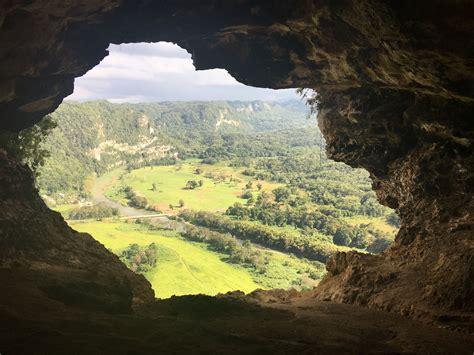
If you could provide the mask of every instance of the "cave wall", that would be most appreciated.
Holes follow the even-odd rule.
[[[106,56],[108,43],[173,41],[189,51],[198,69],[225,68],[239,81],[248,85],[277,88],[300,87],[314,88],[321,96],[320,127],[327,141],[327,152],[332,158],[369,171],[374,182],[374,188],[381,202],[397,210],[402,220],[402,227],[393,247],[382,256],[342,253],[336,255],[328,265],[328,275],[313,295],[317,298],[364,305],[391,310],[416,317],[459,323],[471,322],[474,309],[473,281],[474,275],[473,215],[474,71],[474,3],[468,0],[448,1],[377,1],[373,0],[301,1],[258,1],[246,0],[224,1],[151,1],[147,0],[35,1],[10,0],[1,4],[0,26],[0,128],[15,131],[31,125],[56,108],[64,97],[72,92],[74,78],[84,74]],[[13,224],[18,222],[12,214],[5,218]],[[26,239],[29,231],[25,229],[21,231]]]

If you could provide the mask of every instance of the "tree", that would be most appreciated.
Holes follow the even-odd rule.
[[[258,191],[261,191],[263,186],[259,181],[257,184],[257,187]]]
[[[253,197],[253,196],[252,192],[247,190],[247,191],[244,192],[241,196],[241,198],[246,199],[254,198]]]
[[[309,106],[310,110],[308,114],[308,118],[312,117],[317,115],[319,111],[321,111],[323,105],[322,104],[322,100],[320,94],[311,89],[303,88],[298,88],[297,90],[296,88],[296,93],[300,95],[302,99],[306,101],[306,105]]]
[[[289,197],[290,196],[290,192],[287,188],[283,187],[280,187],[275,189],[271,192],[274,194],[276,202],[282,202],[286,201]]]
[[[195,170],[195,174],[200,175],[202,172],[203,171],[199,168],[196,168]]]
[[[157,190],[156,185],[154,182],[152,185],[152,191],[156,191]]]
[[[204,181],[203,180],[199,180],[198,183],[199,186],[202,187],[204,183]]]
[[[174,208],[175,207],[171,204],[169,204],[169,209],[173,210]]]
[[[334,233],[333,240],[334,244],[344,246],[348,246],[351,244],[352,238],[349,228],[345,227],[341,227],[337,229],[335,235]]]
[[[146,198],[142,196],[138,196],[136,195],[131,198],[130,199],[130,204],[132,207],[141,208],[145,208],[148,206],[148,202]]]
[[[253,185],[252,181],[248,181],[245,187],[247,188],[245,189],[252,189]]]
[[[185,203],[184,200],[180,199],[179,202],[179,206],[180,208],[184,207]]]
[[[191,180],[187,181],[185,189],[189,189],[191,190],[196,188],[200,184],[194,180]]]
[[[18,133],[8,132],[0,132],[0,146],[4,148],[9,154],[19,161],[28,165],[35,176],[39,176],[38,168],[44,165],[45,161],[51,154],[41,146],[44,140],[53,129],[57,127],[57,124],[52,117],[48,115],[43,118],[43,119],[33,126]]]

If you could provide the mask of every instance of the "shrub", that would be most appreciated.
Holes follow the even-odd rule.
[[[247,191],[244,192],[241,196],[241,198],[246,199],[254,198],[253,197],[253,196],[252,192],[247,190]]]
[[[108,206],[104,203],[100,203],[92,206],[84,206],[76,208],[69,212],[69,219],[77,220],[86,219],[98,219],[119,216],[119,210],[116,208],[112,208]]]
[[[122,252],[119,257],[123,263],[133,271],[137,273],[145,273],[149,271],[156,266],[157,258],[157,247],[155,243],[152,243],[146,247],[142,247],[136,244],[131,244],[124,250]]]
[[[146,198],[142,196],[138,196],[134,190],[130,187],[128,186],[124,188],[124,192],[126,196],[129,201],[129,205],[133,207],[145,209],[148,205],[148,202]]]

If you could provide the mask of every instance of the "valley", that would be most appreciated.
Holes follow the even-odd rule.
[[[307,120],[303,104],[247,103],[177,103],[159,104],[119,105],[102,102],[83,103],[65,103],[58,111],[58,126],[44,143],[52,154],[41,169],[37,183],[45,201],[64,216],[75,230],[88,233],[119,257],[132,270],[142,274],[150,281],[157,297],[167,298],[173,295],[200,294],[212,295],[237,290],[248,292],[258,289],[312,289],[325,274],[325,262],[337,251],[356,250],[360,252],[379,253],[389,246],[397,230],[397,217],[389,209],[378,204],[372,191],[367,173],[327,159],[324,153],[324,141],[313,120]],[[92,125],[101,128],[81,138],[77,149],[77,137],[73,137],[73,118],[87,114]],[[69,165],[81,167],[63,175],[62,170]]]

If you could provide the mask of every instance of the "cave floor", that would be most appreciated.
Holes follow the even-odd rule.
[[[136,308],[132,315],[114,315],[82,310],[61,304],[54,300],[37,298],[25,294],[19,289],[13,295],[10,288],[0,296],[0,353],[5,354],[37,353],[42,354],[90,354],[219,353],[227,354],[238,353],[304,354],[325,353],[428,353],[471,354],[474,347],[474,340],[472,336],[420,323],[389,313],[349,305],[317,301],[311,298],[299,297],[261,297],[255,298],[236,295],[218,297],[198,296],[173,297],[167,300],[159,300]],[[26,308],[24,300],[29,300]]]

